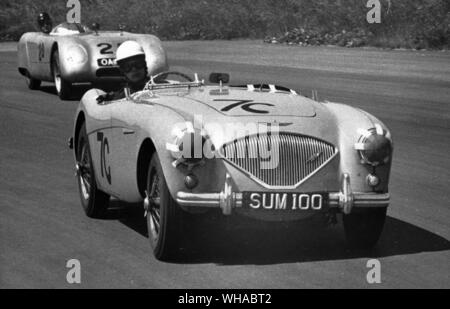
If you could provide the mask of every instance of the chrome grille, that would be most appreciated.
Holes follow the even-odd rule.
[[[268,186],[281,187],[291,187],[296,185],[320,168],[336,154],[336,150],[334,146],[323,141],[310,137],[283,133],[276,135],[271,135],[249,136],[224,145],[221,149],[222,156],[235,165],[253,176],[263,183]],[[273,162],[277,162],[274,157],[278,156],[278,165],[268,166],[271,158],[267,154],[272,154]]]

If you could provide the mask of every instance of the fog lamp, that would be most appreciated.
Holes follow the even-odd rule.
[[[380,182],[380,181],[379,177],[373,174],[369,174],[367,177],[367,182],[369,186],[374,187],[378,186]]]
[[[192,189],[196,187],[198,184],[198,179],[195,175],[191,174],[190,174],[186,176],[184,180],[185,185],[188,189]]]

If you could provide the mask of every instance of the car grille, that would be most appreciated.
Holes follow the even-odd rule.
[[[111,67],[113,68],[101,68],[96,71],[96,76],[99,77],[123,77],[123,75],[120,70],[120,69],[116,67]]]
[[[280,187],[292,187],[297,185],[328,162],[337,152],[336,148],[332,145],[323,141],[311,137],[282,133],[284,134],[271,135],[250,136],[236,140],[223,146],[220,151],[221,155],[226,159],[241,169],[247,172],[267,186]],[[274,158],[278,155],[278,164],[271,166],[266,166],[271,158],[266,154],[273,154]],[[264,156],[259,155],[266,153]],[[266,149],[265,153],[262,149]]]

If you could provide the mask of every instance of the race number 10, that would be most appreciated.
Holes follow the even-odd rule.
[[[79,0],[68,0],[66,6],[68,8],[70,8],[66,16],[66,19],[68,23],[80,23],[81,21],[81,4]]]

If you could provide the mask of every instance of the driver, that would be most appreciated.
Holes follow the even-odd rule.
[[[100,96],[96,99],[99,103],[105,101],[118,100],[126,97],[124,88],[128,88],[131,94],[138,91],[143,90],[146,84],[149,80],[147,68],[147,64],[145,58],[145,53],[142,47],[136,41],[124,41],[119,47],[116,54],[117,56],[116,61],[121,71],[124,75],[126,79],[126,85],[122,85],[120,90],[112,92]]]
[[[42,12],[38,15],[38,19],[37,20],[39,28],[42,32],[47,34],[51,32],[52,28],[52,22],[50,17],[48,13],[44,12]]]

